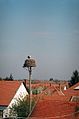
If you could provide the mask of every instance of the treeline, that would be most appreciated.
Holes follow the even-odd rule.
[[[69,81],[68,79],[69,85],[70,87],[74,85],[79,82],[79,71],[77,70],[73,71],[73,72],[71,77]],[[56,80],[58,79],[54,80],[53,78],[50,78],[49,81],[52,81],[56,83],[60,83],[61,80]],[[64,81],[65,81],[65,80],[64,79]]]
[[[12,74],[9,75],[11,76],[4,78],[0,77],[0,80],[9,81],[13,81],[14,79]]]

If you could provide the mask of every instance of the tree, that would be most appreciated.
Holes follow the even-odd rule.
[[[7,77],[3,80],[8,81],[9,79],[9,77]]]
[[[13,77],[11,73],[9,79],[10,80],[14,81],[13,80]]]
[[[18,117],[27,117],[29,113],[29,98],[22,99],[18,98],[20,99],[17,99],[17,103],[14,103],[10,109],[10,116],[18,115],[16,116]],[[34,106],[35,102],[35,100],[33,98],[31,103],[32,107]]]
[[[1,76],[0,79],[1,80],[3,80]]]
[[[76,69],[73,73],[73,74],[70,81],[70,85],[72,86],[77,83],[79,82],[79,73]]]
[[[10,74],[10,76],[3,79],[3,80],[8,81],[13,81],[14,80],[12,74]]]
[[[49,81],[53,81],[53,78],[50,78]]]

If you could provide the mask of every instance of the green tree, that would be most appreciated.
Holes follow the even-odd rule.
[[[53,81],[53,78],[50,78],[49,81]]]
[[[8,81],[9,79],[9,77],[7,77],[3,80]]]
[[[13,82],[13,76],[14,75],[10,74],[9,80],[12,80]]]
[[[10,109],[10,116],[17,115],[17,117],[27,117],[29,113],[29,98],[22,99],[18,98],[20,99],[17,99],[17,103],[14,103]],[[31,103],[32,107],[34,106],[35,100],[33,99]]]
[[[79,73],[76,69],[73,73],[73,74],[70,81],[70,85],[72,86],[77,83],[79,82]]]
[[[0,79],[1,80],[3,80],[1,76]]]
[[[3,79],[3,80],[8,81],[13,81],[14,80],[12,74],[10,74],[10,76]]]

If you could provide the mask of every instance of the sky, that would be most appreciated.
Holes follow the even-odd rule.
[[[26,60],[28,55],[32,55],[30,56],[35,59],[37,67],[33,68],[32,77],[32,79],[49,80],[50,78],[62,80],[68,80],[71,78],[73,71],[77,69],[79,72],[79,0],[0,0],[0,77],[6,78],[5,77],[10,75],[11,74],[13,75],[14,79],[21,79],[28,78],[28,70],[24,69],[23,68],[24,61]]]

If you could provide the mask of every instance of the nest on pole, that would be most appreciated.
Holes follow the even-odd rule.
[[[26,59],[24,64],[23,67],[36,67],[36,64],[34,59]]]

